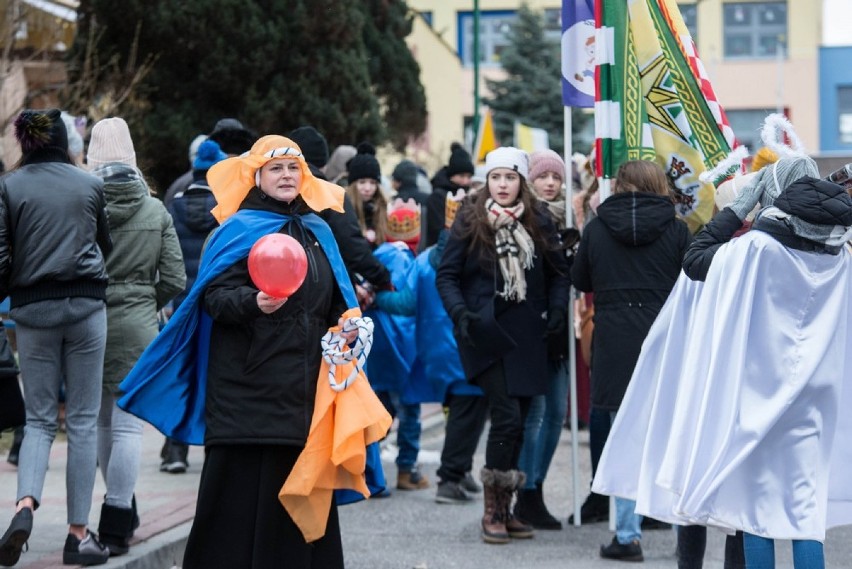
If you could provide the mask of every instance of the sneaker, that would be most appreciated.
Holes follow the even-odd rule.
[[[33,511],[29,508],[22,508],[12,519],[9,527],[0,540],[0,565],[9,567],[15,565],[18,561],[32,530],[33,518]]]
[[[184,444],[169,440],[163,454],[163,460],[160,466],[160,471],[175,474],[185,473],[188,468],[188,462],[187,458],[188,452],[188,446]]]
[[[447,480],[438,483],[436,495],[436,502],[443,504],[458,504],[471,502],[473,499],[465,490],[463,486],[463,482],[454,482]]]
[[[104,564],[108,561],[110,554],[109,549],[100,543],[92,532],[87,529],[87,535],[82,541],[72,534],[68,534],[63,552],[63,564],[68,565],[78,565],[87,566]]]
[[[601,545],[600,552],[600,556],[604,558],[622,561],[641,562],[644,560],[640,542],[635,540],[628,544],[622,544],[618,542],[616,537],[613,537],[612,542],[608,545]]]
[[[416,466],[407,472],[399,472],[397,480],[397,489],[402,490],[415,490],[424,489],[429,487],[429,480],[421,473]]]
[[[474,478],[471,472],[467,472],[464,477],[459,483],[461,487],[465,492],[473,494],[478,494],[482,492],[482,487]]]

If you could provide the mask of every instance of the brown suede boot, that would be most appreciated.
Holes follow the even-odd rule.
[[[506,482],[505,478],[508,473],[482,468],[481,475],[484,492],[484,514],[482,520],[482,538],[486,543],[499,544],[509,543],[510,539],[504,520],[505,511],[503,505]]]
[[[507,472],[510,475],[509,482],[504,491],[504,496],[501,505],[504,509],[504,517],[506,529],[510,538],[519,539],[528,539],[534,537],[534,528],[520,519],[514,516],[512,509],[512,502],[519,488],[524,487],[525,475],[522,471],[512,470]]]

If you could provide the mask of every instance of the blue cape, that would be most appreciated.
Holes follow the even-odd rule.
[[[372,309],[366,312],[374,321],[373,346],[367,361],[371,386],[374,390],[399,393],[404,403],[415,403],[417,398],[410,394],[412,366],[416,357],[415,332],[415,318],[411,316],[391,315],[382,310]],[[414,256],[408,248],[403,249],[391,243],[384,243],[373,252],[376,259],[386,267],[390,273],[393,285],[398,290],[404,287],[406,275],[414,260]]]
[[[207,371],[212,320],[202,307],[203,293],[209,283],[238,261],[246,257],[254,243],[262,236],[277,232],[289,221],[302,224],[314,234],[327,257],[347,306],[356,309],[358,303],[333,234],[327,224],[317,215],[290,216],[259,210],[240,210],[214,231],[209,240],[194,285],[162,331],[147,348],[120,386],[123,395],[118,402],[119,407],[151,424],[168,437],[198,446],[204,443],[205,423],[204,419]],[[372,492],[383,490],[385,484],[377,444],[375,449],[368,448],[367,482]],[[347,503],[360,496],[356,491],[338,491],[338,503]]]
[[[453,328],[452,321],[444,308],[435,283],[436,273],[429,260],[431,247],[418,255],[408,274],[406,286],[415,293],[417,303],[416,316],[416,334],[417,356],[413,372],[416,378],[425,377],[433,393],[433,401],[441,402],[445,400],[447,392],[458,395],[482,395],[481,389],[467,381],[463,371],[456,342],[452,332]]]

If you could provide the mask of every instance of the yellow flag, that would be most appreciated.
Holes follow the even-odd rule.
[[[536,151],[549,149],[549,136],[545,129],[531,127],[519,122],[515,122],[514,128],[515,134],[515,145],[516,147],[529,153]]]
[[[474,154],[477,163],[484,163],[486,154],[499,146],[495,135],[492,115],[490,109],[486,108],[480,118],[479,132],[478,132]]]

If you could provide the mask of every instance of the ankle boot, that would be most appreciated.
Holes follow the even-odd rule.
[[[524,485],[525,479],[525,473],[516,470],[508,471],[510,477],[510,481],[504,488],[501,503],[504,512],[505,520],[505,525],[510,538],[519,539],[527,539],[534,537],[534,528],[523,520],[516,517],[512,511],[512,501],[519,489]]]
[[[132,508],[123,508],[102,504],[98,533],[99,541],[109,548],[110,556],[116,556],[125,554],[129,551],[130,539],[133,534],[133,512]]]
[[[553,530],[562,530],[562,522],[549,512],[543,499],[543,482],[536,483],[536,497],[537,515],[535,520],[525,520],[532,524],[534,528],[538,529]]]
[[[484,500],[484,514],[482,518],[482,538],[487,543],[500,544],[509,543],[509,535],[505,524],[502,503],[502,496],[506,490],[499,485],[498,478],[506,473],[489,469],[483,468],[481,472],[481,479],[483,484]]]

